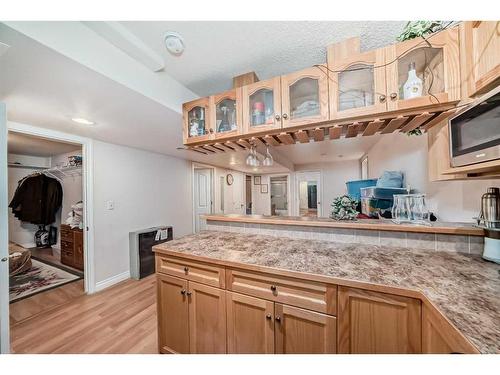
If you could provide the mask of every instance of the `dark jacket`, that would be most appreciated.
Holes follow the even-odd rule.
[[[20,181],[13,198],[9,205],[13,213],[19,220],[39,225],[47,225],[55,222],[56,218],[55,216],[62,203],[63,192],[61,184],[56,179],[40,174],[36,174],[27,177]]]

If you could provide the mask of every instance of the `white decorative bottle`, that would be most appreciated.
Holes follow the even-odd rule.
[[[408,78],[404,85],[404,99],[409,99],[418,97],[422,96],[423,82],[417,75],[414,62],[409,64]]]

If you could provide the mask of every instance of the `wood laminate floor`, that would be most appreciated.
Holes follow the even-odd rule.
[[[157,353],[157,340],[155,275],[139,280],[128,280],[101,292],[91,295],[83,295],[17,323],[11,321],[11,352],[16,353]]]

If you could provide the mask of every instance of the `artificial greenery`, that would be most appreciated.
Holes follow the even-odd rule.
[[[421,129],[419,128],[415,128],[417,129],[412,130],[408,132],[407,131],[407,136],[421,136],[423,134]]]
[[[331,205],[332,208],[331,217],[336,220],[353,220],[357,217],[359,212],[356,210],[358,202],[347,195],[343,195],[334,199]]]
[[[435,32],[440,30],[444,27],[442,21],[409,21],[405,26],[402,33],[397,37],[397,41],[403,41],[412,39],[417,37],[421,37]]]

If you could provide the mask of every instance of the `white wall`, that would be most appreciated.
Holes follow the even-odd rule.
[[[322,176],[322,189],[320,198],[321,206],[320,217],[329,217],[330,213],[331,204],[336,197],[346,194],[347,190],[345,182],[360,179],[360,165],[358,160],[346,160],[346,161],[326,163],[322,163],[298,165],[296,167],[296,172],[305,171],[320,171]]]
[[[244,208],[245,200],[245,175],[244,173],[228,169],[219,168],[215,168],[215,201],[214,212],[218,214],[244,214],[245,212]],[[224,179],[223,187],[224,207],[224,212],[221,208],[221,185],[220,178]],[[228,174],[232,175],[234,180],[232,185],[228,185],[226,178]]]
[[[378,178],[384,170],[399,170],[404,172],[406,181],[410,186],[427,195],[427,202],[429,209],[435,213],[439,220],[458,222],[471,222],[473,217],[479,214],[481,196],[489,186],[500,186],[500,180],[485,180],[451,181],[430,182],[428,179],[427,136],[409,136],[397,133],[384,135],[368,152],[368,168],[370,178]]]
[[[13,215],[11,207],[8,210],[8,226],[9,240],[27,248],[35,246],[34,239],[34,235],[38,228],[36,225],[30,223],[22,222]],[[18,181],[19,181],[26,176],[37,171],[36,169],[26,168],[18,168],[8,167],[8,199],[10,203],[18,186]],[[37,157],[13,154],[9,154],[8,159],[9,163],[20,163],[24,165],[34,166],[49,167],[50,165],[50,157]]]
[[[184,160],[127,147],[94,141],[94,217],[95,239],[95,279],[97,283],[112,277],[129,272],[129,232],[154,226],[163,225],[173,225],[175,238],[192,232],[192,206],[191,163]],[[116,204],[114,210],[107,210],[105,206],[110,199]]]

